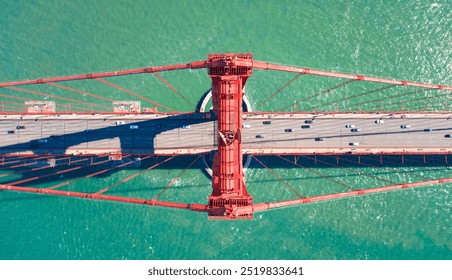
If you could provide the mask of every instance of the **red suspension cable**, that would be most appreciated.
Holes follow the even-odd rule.
[[[293,82],[303,75],[304,74],[300,73],[298,74],[287,82],[270,96],[256,106],[256,108],[259,108],[265,103],[269,100],[276,96],[278,94],[284,89],[288,86]]]
[[[15,186],[4,184],[0,184],[0,190],[6,190],[20,192],[36,193],[44,195],[53,195],[60,196],[75,197],[84,199],[88,199],[110,201],[151,206],[158,206],[163,207],[183,209],[200,212],[207,212],[208,210],[207,205],[197,204],[189,204],[173,202],[151,200],[138,198],[131,198],[116,196],[99,195],[88,193],[65,191],[47,189],[27,187]]]
[[[0,82],[0,88],[5,87],[28,85],[39,84],[52,83],[66,81],[80,80],[100,78],[129,75],[137,74],[152,73],[157,72],[178,70],[187,69],[195,69],[208,68],[212,64],[207,61],[197,61],[189,63],[170,65],[153,67],[141,68],[125,70],[120,70],[108,72],[91,73],[87,74],[65,76],[49,78],[43,78],[31,80],[27,80],[11,82]]]
[[[375,89],[358,94],[355,95],[342,98],[339,99],[332,102],[330,102],[318,105],[318,107],[322,107],[338,103],[339,102],[362,96],[374,93],[380,91],[386,90],[396,86],[398,85],[389,85],[387,86],[386,86]]]
[[[128,162],[126,162],[122,164],[106,169],[96,172],[93,173],[86,176],[84,177],[86,178],[90,178],[110,171],[116,169],[126,166],[133,163],[133,161],[131,160]],[[141,160],[145,160],[152,156],[146,156]]]
[[[115,88],[122,91],[139,98],[147,101],[153,104],[169,110],[170,111],[175,111],[175,110],[156,102],[150,99],[135,93],[131,91],[120,86],[105,80],[104,79],[96,78],[96,80],[100,82]]]
[[[363,102],[355,103],[349,106],[363,105],[366,104],[373,103],[381,101],[386,100],[389,98],[393,99],[399,97],[415,94],[431,90],[434,90],[432,89],[419,89],[421,90],[412,91],[396,95],[392,95],[389,97],[385,97],[373,100]],[[450,93],[446,94],[449,95]],[[440,96],[442,95],[437,95]]]
[[[309,159],[312,161],[317,161],[323,164],[329,165],[330,166],[337,167],[344,170],[360,175],[375,179],[379,180],[380,181],[389,183],[394,184],[398,184],[394,182],[393,181],[381,178],[377,176],[360,171],[349,168],[334,164],[324,161],[317,159],[314,160],[313,158],[307,156],[303,156],[303,155],[301,156]]]
[[[83,95],[92,96],[90,97],[95,97],[95,98],[111,102],[115,101],[113,100],[105,97],[90,93],[70,87],[55,83],[48,83],[49,85],[67,90],[72,92],[79,93]]]
[[[269,63],[264,61],[252,60],[251,65],[254,69],[271,70],[275,70],[279,71],[299,73],[322,76],[332,77],[365,81],[398,85],[437,89],[442,90],[452,90],[452,86],[431,84],[409,81],[392,79],[375,77],[370,76],[337,72],[321,70],[318,70],[310,68],[287,66]],[[238,64],[239,67],[243,64]],[[249,66],[247,65],[243,65],[244,66]]]
[[[196,158],[182,171],[174,178],[172,179],[170,183],[167,184],[163,190],[161,190],[157,195],[156,194],[152,200],[158,200],[158,198],[172,186],[177,180],[178,179],[200,158],[200,156],[199,156]]]
[[[252,156],[255,160],[275,177],[278,179],[288,188],[300,198],[303,198],[303,196],[293,187],[288,183],[281,177],[269,168],[261,161],[254,156]]]
[[[339,185],[349,190],[353,190],[355,189],[350,186],[337,180],[333,179],[328,176],[325,175],[310,168],[308,168],[295,162],[293,162],[278,155],[277,156],[277,157],[292,164],[296,166],[301,167],[314,174],[324,179],[326,179]]]
[[[73,183],[82,179],[86,178],[86,176],[84,177],[78,178],[76,179],[68,180],[62,183],[57,184],[49,187],[46,189],[54,189],[62,187]],[[106,160],[101,161],[90,164],[89,167],[91,167],[105,163],[110,161],[111,160],[107,158]]]
[[[419,187],[438,184],[450,183],[452,182],[452,178],[444,178],[441,179],[419,182],[382,187],[373,188],[353,191],[341,193],[330,194],[296,199],[277,202],[267,202],[255,204],[251,206],[241,207],[234,209],[234,215],[238,216],[244,213],[265,211],[276,208],[288,207],[298,205],[317,202],[331,200],[339,199],[349,197],[358,196],[391,191],[410,188]]]
[[[154,77],[155,76],[161,81],[169,88],[180,97],[188,104],[193,107],[195,107],[195,105],[193,104],[184,96],[175,88],[165,79],[159,74],[157,73],[153,73]]]
[[[303,99],[296,102],[296,104],[310,100],[319,96],[333,91],[339,88],[347,85],[353,82],[358,81],[356,80],[348,80],[342,83],[325,90],[321,91],[316,94],[309,96]],[[292,106],[292,104],[287,106],[278,109],[278,111],[282,111]]]
[[[168,158],[161,162],[153,165],[149,167],[142,171],[137,172],[123,179],[116,183],[102,189],[95,193],[97,196],[97,194],[101,194],[112,189],[113,188],[121,184],[131,180],[145,172],[155,168],[167,162],[176,157],[177,156],[173,156],[169,158]]]
[[[92,103],[85,102],[72,99],[63,97],[57,96],[50,94],[40,92],[32,90],[23,89],[23,88],[12,87],[8,87],[8,89],[29,93],[42,96],[56,98],[54,99],[58,99],[71,102],[76,103],[87,105],[93,107],[97,107],[106,109],[110,110],[111,108],[105,106],[99,105]]]

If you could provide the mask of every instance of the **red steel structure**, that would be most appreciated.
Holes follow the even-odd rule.
[[[157,200],[159,195],[151,199],[131,198],[107,195],[101,194],[108,189],[93,193],[89,193],[55,190],[58,186],[47,188],[37,188],[18,186],[11,184],[0,184],[0,190],[6,190],[83,198],[88,199],[104,200],[176,208],[208,213],[210,219],[252,219],[254,213],[280,207],[284,207],[334,199],[429,185],[448,183],[452,182],[452,178],[445,178],[405,184],[394,184],[382,187],[358,190],[354,189],[347,192],[308,197],[298,195],[297,199],[275,202],[253,203],[253,197],[247,192],[242,160],[242,106],[245,82],[252,74],[253,69],[284,71],[307,75],[314,75],[341,78],[353,81],[363,81],[438,90],[452,91],[452,86],[431,84],[382,78],[297,67],[280,65],[261,61],[253,60],[251,53],[225,53],[223,54],[209,54],[207,60],[173,65],[79,75],[0,83],[0,88],[6,88],[18,90],[17,86],[40,84],[51,84],[66,81],[92,79],[114,86],[124,91],[128,91],[102,79],[107,77],[146,73],[155,73],[172,70],[208,68],[208,73],[212,80],[212,96],[213,110],[218,119],[217,130],[217,142],[218,150],[213,160],[212,192],[208,199],[208,204],[190,204]],[[125,181],[135,177],[135,175],[125,179]],[[159,105],[151,100],[145,99],[150,102]],[[336,87],[344,85],[350,82],[346,82]],[[163,78],[158,78],[168,84]],[[172,112],[170,108],[162,106]],[[72,88],[72,91],[81,92]]]
[[[207,58],[216,65],[213,67],[209,67],[209,75],[212,79],[212,96],[213,110],[218,118],[217,132],[218,151],[214,157],[212,181],[212,193],[209,197],[209,215],[213,217],[231,217],[230,212],[237,207],[245,207],[253,204],[253,198],[248,194],[245,184],[245,178],[243,173],[241,129],[242,129],[242,106],[244,91],[243,93],[244,86],[248,78],[253,74],[250,66],[237,66],[234,60],[236,58],[252,62],[252,54],[240,54],[236,56],[233,54],[212,54]],[[252,218],[252,212],[237,216],[237,218]]]

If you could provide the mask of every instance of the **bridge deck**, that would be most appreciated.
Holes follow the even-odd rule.
[[[255,113],[244,114],[244,127],[242,131],[243,150],[245,154],[344,154],[348,153],[365,154],[452,154],[452,139],[445,136],[452,134],[452,113],[415,113],[371,114],[367,113],[311,114]],[[103,154],[117,153],[150,154],[195,154],[209,152],[216,149],[215,136],[215,121],[209,118],[208,114],[157,115],[112,115],[0,115],[0,154]],[[360,132],[353,132],[345,125],[353,125]],[[304,121],[315,119],[312,124]],[[303,125],[310,125],[310,128],[302,128]],[[384,123],[374,123],[381,119]],[[263,124],[269,120],[272,124]],[[22,125],[24,129],[16,129]],[[350,143],[358,143],[352,147]]]

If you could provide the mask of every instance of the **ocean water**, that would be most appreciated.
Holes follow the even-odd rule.
[[[253,52],[255,59],[292,65],[442,84],[452,84],[452,7],[451,1],[206,1],[81,1],[5,1],[0,1],[0,81],[8,81],[171,64],[204,59],[209,52]],[[0,259],[448,259],[452,259],[451,183],[434,186],[320,203],[258,213],[253,221],[208,221],[206,215],[187,211],[6,192],[0,192]],[[428,91],[401,95],[414,89],[393,88],[344,100],[342,98],[382,87],[374,84],[352,83],[347,86],[298,105],[299,110],[401,110],[451,110],[452,95],[441,91]],[[383,166],[376,157],[364,157],[361,165],[356,164],[356,157],[340,158],[341,166],[400,183],[450,177],[452,157],[428,157],[425,165],[422,157],[410,157],[404,166],[398,157],[385,157]],[[158,169],[147,172],[111,190],[108,194],[138,197],[154,197],[195,158],[175,158]],[[274,157],[264,157],[263,161],[305,196],[346,190],[341,186]],[[179,111],[192,111],[193,107],[179,98],[152,74],[112,78],[108,80]],[[280,92],[277,97],[262,105],[259,110],[292,110],[294,103],[343,82],[339,79],[302,77]],[[160,199],[172,201],[205,203],[210,191],[210,181],[195,163]],[[255,161],[247,172],[247,188],[257,202],[294,198],[293,194]],[[77,180],[63,190],[94,191],[113,184],[139,170],[123,169],[101,177],[82,179],[85,170],[47,181],[33,182],[27,185],[42,187],[53,185],[70,178]],[[299,161],[318,172],[356,188],[383,186],[384,182],[335,167],[336,159],[321,157],[316,166],[311,159],[304,158]],[[164,73],[160,74],[194,104],[211,85],[205,70]],[[247,96],[256,106],[296,75],[256,70],[247,83]],[[77,81],[62,84],[117,100],[131,99],[127,94],[95,81]],[[108,102],[46,85],[23,87],[80,101],[109,106]],[[55,100],[0,88],[0,101],[21,103],[23,98]],[[0,183],[16,180],[26,175],[11,169],[0,169]],[[152,160],[142,162],[145,168]]]

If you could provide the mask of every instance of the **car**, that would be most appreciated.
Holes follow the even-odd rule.
[[[358,128],[353,128],[355,129],[351,129],[351,132],[358,132],[362,131]]]
[[[301,127],[302,129],[306,129],[311,128],[311,125],[302,125]]]
[[[263,124],[268,125],[272,123],[271,121],[263,121]]]
[[[384,120],[376,120],[375,123],[378,124],[383,124],[384,122]]]
[[[14,134],[15,133],[14,130],[9,130],[8,129],[7,134]]]
[[[315,141],[325,141],[325,138],[321,137],[317,137],[316,139],[315,137]]]
[[[355,125],[350,124],[348,124],[344,126],[346,127],[344,128],[355,128]]]
[[[16,126],[16,129],[20,130],[21,129],[25,129],[25,126]]]
[[[252,127],[248,124],[244,124],[243,123],[242,128],[249,128]]]
[[[256,135],[256,138],[264,138],[264,135]]]
[[[293,132],[293,129],[289,128],[291,129],[285,129],[285,132]]]
[[[403,129],[407,128],[411,128],[411,126],[409,125],[402,125],[399,127]]]
[[[349,145],[352,146],[359,146],[359,142],[350,142]]]
[[[189,125],[184,125],[183,124],[182,129],[189,129],[192,127]]]
[[[451,134],[447,134],[443,137],[448,138],[452,138]]]
[[[315,120],[311,119],[313,120],[305,120],[304,123],[309,124],[311,124],[315,122]]]
[[[424,129],[424,132],[430,132],[433,130],[431,128],[428,128]]]
[[[47,143],[47,139],[39,139],[38,142],[41,143]]]
[[[123,125],[126,123],[123,121],[116,121],[116,125]]]
[[[137,125],[130,125],[130,129],[137,129],[140,127]]]

